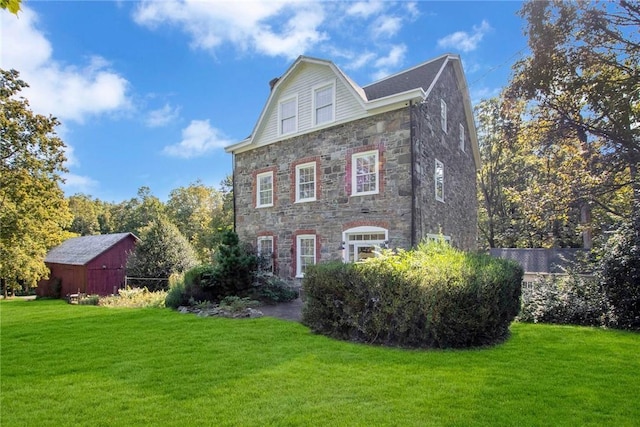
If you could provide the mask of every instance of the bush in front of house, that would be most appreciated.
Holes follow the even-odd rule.
[[[631,223],[623,226],[609,239],[599,263],[599,269],[598,276],[600,277],[602,286],[613,311],[615,328],[640,331],[640,230]],[[635,224],[640,223],[638,219]]]
[[[509,326],[519,311],[523,270],[516,262],[493,258],[486,254],[466,253],[453,248],[443,241],[420,244],[415,250],[396,253],[384,250],[380,256],[361,263],[349,264],[334,262],[309,267],[303,280],[306,301],[303,310],[303,322],[315,332],[341,339],[387,345],[409,347],[458,348],[489,345],[502,341],[508,336]]]
[[[256,275],[254,283],[249,294],[253,298],[265,303],[276,303],[292,301],[298,297],[298,291],[294,289],[286,282],[281,278],[275,275],[266,273],[259,270]]]
[[[571,272],[566,276],[540,277],[534,284],[533,289],[523,291],[521,312],[516,319],[521,322],[540,323],[569,324],[587,326],[609,326],[611,322],[611,310],[602,287],[596,278],[583,276]]]
[[[222,297],[227,296],[245,296],[253,284],[256,271],[258,270],[258,258],[252,250],[241,243],[237,234],[230,230],[228,230],[223,233],[221,242],[215,255],[215,267],[211,279],[208,285],[212,292],[217,294]]]

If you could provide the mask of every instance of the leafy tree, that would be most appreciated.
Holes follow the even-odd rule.
[[[32,287],[40,279],[47,276],[49,272],[43,261],[48,250],[62,242],[69,235],[63,231],[72,219],[67,202],[59,185],[62,181],[61,175],[64,171],[64,142],[55,134],[55,127],[60,124],[57,119],[33,113],[29,108],[28,101],[19,95],[20,91],[28,85],[20,79],[17,71],[0,70],[0,278],[4,284],[15,285],[17,281]]]
[[[518,220],[521,216],[519,206],[511,201],[510,193],[524,190],[522,157],[519,153],[520,146],[515,142],[518,126],[518,114],[509,115],[511,109],[506,107],[503,101],[497,98],[487,100],[483,100],[475,108],[475,114],[478,127],[478,137],[482,166],[478,174],[479,196],[479,228],[482,240],[479,246],[498,247],[514,247],[521,232]]]
[[[605,157],[603,173],[609,174],[609,179],[603,179],[598,190],[602,194],[629,194],[631,198],[626,205],[640,210],[640,179],[639,175],[640,157],[640,49],[640,7],[637,2],[622,1],[618,2],[602,2],[528,1],[519,12],[527,21],[526,33],[529,38],[530,55],[514,65],[515,75],[510,85],[509,97],[528,99],[537,106],[537,113],[546,115],[558,132],[573,130],[584,152],[598,152]],[[640,215],[635,214],[635,228],[640,230]],[[598,201],[588,199],[583,201],[584,206],[590,206]],[[630,189],[627,193],[618,191],[621,186]],[[626,180],[620,178],[626,174]]]
[[[174,273],[182,273],[197,264],[197,256],[191,245],[174,224],[162,218],[151,222],[148,226],[141,229],[140,234],[141,241],[137,244],[127,261],[127,275],[135,277],[168,279]],[[169,282],[155,281],[139,281],[139,286],[146,286],[149,290],[166,289]]]
[[[592,234],[599,238],[609,229],[616,228],[619,221],[630,213],[631,190],[627,171],[612,170],[605,148],[600,140],[593,140],[585,147],[574,127],[557,127],[553,112],[539,110],[536,105],[525,109],[523,103],[502,97],[483,101],[477,105],[475,110],[482,164],[478,177],[480,246],[497,247],[571,247],[583,245],[582,238]]]
[[[99,207],[99,203],[91,199],[91,197],[83,194],[76,194],[68,198],[69,208],[73,215],[73,220],[69,231],[82,235],[82,236],[100,234]]]
[[[152,195],[149,187],[143,186],[138,189],[137,197],[131,199],[112,206],[110,213],[110,218],[112,226],[112,232],[131,232],[139,236],[144,228],[151,223],[163,219],[166,217],[164,204],[157,197]]]
[[[211,262],[215,237],[223,215],[223,194],[214,188],[205,186],[200,180],[186,187],[180,187],[171,191],[166,206],[167,216],[190,242],[193,246],[202,262]]]
[[[12,13],[17,15],[20,10],[21,0],[0,0],[0,8],[7,10]]]

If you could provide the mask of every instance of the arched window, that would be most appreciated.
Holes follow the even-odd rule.
[[[386,246],[388,241],[388,230],[384,228],[372,226],[360,226],[343,231],[343,256],[345,262],[356,262],[374,256],[376,250]]]

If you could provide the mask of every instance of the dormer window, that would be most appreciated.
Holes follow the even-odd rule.
[[[293,97],[280,102],[279,107],[279,134],[283,135],[296,132],[297,130],[297,97]]]
[[[318,125],[334,121],[335,93],[335,83],[329,83],[331,84],[316,87],[313,91],[314,117],[313,116],[314,125]]]

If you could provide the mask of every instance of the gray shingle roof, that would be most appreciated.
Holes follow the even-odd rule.
[[[131,233],[115,233],[117,234],[96,235],[79,237],[68,239],[58,246],[50,250],[44,261],[48,263],[78,265],[84,265],[116,244],[130,235],[136,237]]]
[[[412,89],[421,88],[426,92],[446,60],[447,56],[445,55],[438,58],[428,61],[417,66],[375,82],[363,88],[369,101],[387,96],[404,92]]]

